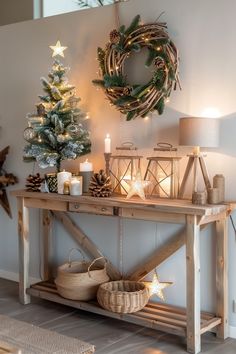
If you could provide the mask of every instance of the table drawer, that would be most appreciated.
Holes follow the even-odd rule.
[[[105,206],[101,206],[85,204],[81,204],[76,202],[74,203],[69,203],[69,211],[78,212],[90,213],[102,215],[114,215],[113,211],[113,207]]]

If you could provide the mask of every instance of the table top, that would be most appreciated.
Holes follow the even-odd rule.
[[[216,215],[225,211],[231,211],[236,209],[236,202],[229,202],[217,205],[193,205],[190,200],[180,199],[155,198],[147,199],[144,201],[138,197],[134,197],[127,200],[125,196],[120,195],[103,198],[98,198],[87,195],[77,196],[63,195],[54,193],[31,192],[24,190],[14,190],[10,192],[12,196],[32,199],[45,200],[57,202],[63,202],[104,206],[123,208],[129,208],[165,212],[200,215],[210,216],[211,215]]]

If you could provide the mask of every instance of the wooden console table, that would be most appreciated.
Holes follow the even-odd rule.
[[[199,206],[193,205],[188,201],[159,199],[143,201],[137,198],[127,200],[123,197],[95,198],[88,196],[75,197],[55,194],[37,193],[20,190],[11,192],[17,198],[18,206],[19,260],[19,294],[21,303],[26,304],[30,302],[30,295],[57,302],[77,308],[145,326],[151,328],[185,336],[187,341],[187,350],[192,353],[197,353],[201,351],[201,335],[215,327],[217,336],[223,339],[228,338],[228,305],[227,262],[228,258],[227,251],[227,219],[230,213],[236,208],[236,204]],[[166,223],[183,224],[182,230],[173,236],[171,240],[153,252],[151,256],[133,272],[124,277],[134,280],[141,280],[152,270],[184,245],[186,245],[186,275],[187,299],[186,310],[177,307],[151,302],[141,311],[133,314],[117,314],[102,309],[95,301],[89,302],[72,301],[61,297],[57,294],[55,285],[49,282],[48,247],[49,237],[53,216],[59,221],[90,257],[97,257],[103,254],[96,246],[71,219],[68,212],[87,213],[110,216],[116,216],[133,219],[149,220]],[[216,314],[200,313],[200,254],[199,244],[200,230],[210,223],[215,223],[216,279]],[[42,234],[43,244],[41,257],[43,266],[44,281],[30,286],[29,281],[29,208],[43,209],[43,230]],[[122,275],[108,259],[108,272],[111,279],[119,279]]]

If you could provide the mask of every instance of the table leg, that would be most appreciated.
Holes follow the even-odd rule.
[[[199,243],[199,238],[200,228],[197,224],[197,217],[194,215],[187,215],[186,242],[186,254],[187,288],[187,348],[188,352],[195,354],[201,352],[200,318],[200,266]]]
[[[30,286],[29,279],[29,213],[28,209],[24,205],[24,197],[17,197],[18,213],[18,226],[19,248],[19,299],[22,304],[26,304],[30,303],[30,296],[26,294],[26,289]]]
[[[216,222],[216,296],[217,294],[216,301],[216,316],[222,318],[222,322],[217,328],[216,334],[218,338],[226,339],[228,336],[228,264],[227,266],[228,256],[227,254],[228,250],[228,241],[227,222],[226,218]]]
[[[43,226],[42,235],[41,241],[42,239],[41,256],[41,275],[42,279],[46,281],[47,280],[51,277],[51,270],[49,265],[50,251],[50,239],[52,223],[52,215],[50,211],[45,209],[43,210],[42,211],[42,222]]]

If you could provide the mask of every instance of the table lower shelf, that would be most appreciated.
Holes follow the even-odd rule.
[[[31,287],[27,289],[27,294],[47,300],[73,307],[74,308],[87,311],[106,316],[154,329],[182,336],[186,336],[186,330],[187,326],[186,319],[186,311],[185,309],[169,305],[150,302],[140,311],[130,314],[120,314],[111,312],[104,309],[95,301],[90,301],[88,302],[65,299],[58,294],[55,284],[51,282],[41,282],[31,286]],[[203,312],[201,314],[201,334],[207,332],[221,323],[221,318],[216,317],[212,314]]]

